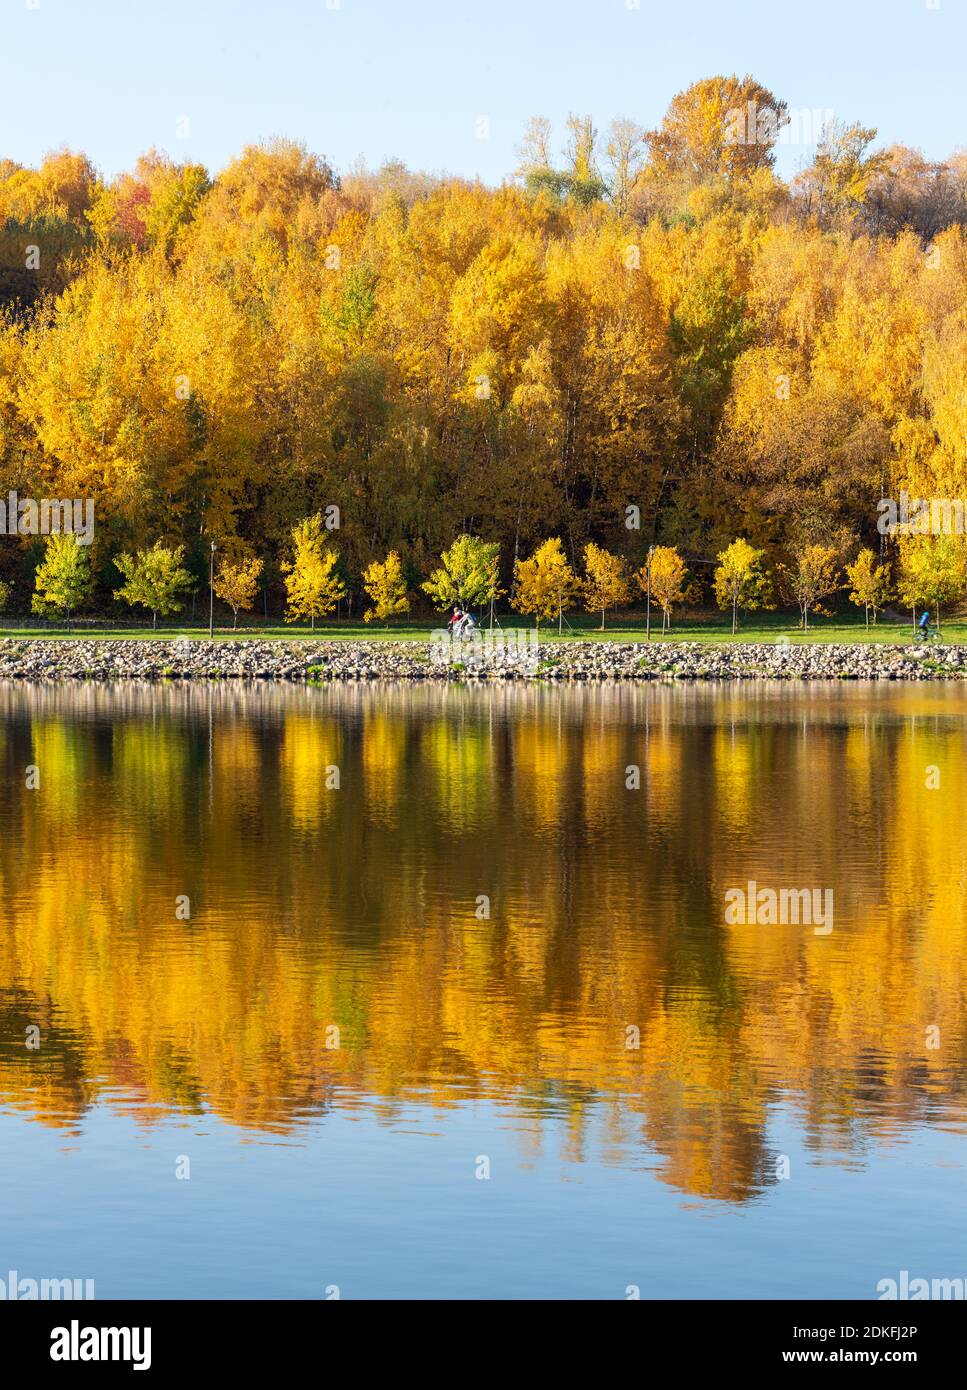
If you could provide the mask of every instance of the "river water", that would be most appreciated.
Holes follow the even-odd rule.
[[[0,688],[0,1276],[94,1279],[97,1297],[875,1297],[881,1279],[966,1276],[964,1141],[967,1128],[966,693],[962,685],[519,688],[242,688],[210,686]]]

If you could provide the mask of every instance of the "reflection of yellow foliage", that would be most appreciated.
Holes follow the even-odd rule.
[[[9,793],[0,811],[0,1036],[39,1024],[46,1044],[34,1058],[0,1049],[0,1100],[47,1123],[76,1127],[88,1106],[120,1094],[148,1123],[167,1106],[189,1114],[205,1105],[236,1125],[283,1132],[332,1103],[368,1107],[390,1124],[408,1099],[446,1109],[481,1095],[512,1108],[528,1154],[559,1121],[567,1152],[579,1158],[596,1142],[609,1163],[639,1162],[642,1143],[660,1156],[660,1177],[685,1191],[740,1203],[770,1181],[769,1111],[779,1103],[798,1110],[811,1148],[843,1156],[940,1111],[963,1118],[957,1068],[963,1054],[967,961],[964,737],[955,700],[916,688],[878,698],[851,691],[831,720],[813,696],[660,692],[449,693],[446,716],[420,692],[358,691],[223,693],[0,692],[8,765],[19,769],[33,751],[51,773],[42,793]],[[767,885],[828,885],[836,889],[833,933],[724,924],[724,890],[750,878]],[[259,816],[259,857],[240,852],[241,817]],[[624,789],[626,763],[641,762],[647,799]],[[191,922],[175,918],[175,894],[191,896]],[[341,765],[341,791],[327,791],[325,768]],[[67,721],[71,703],[96,712],[98,719]],[[490,919],[473,911],[482,892],[493,895]],[[926,788],[927,765],[940,768],[941,790]],[[941,1048],[927,1048],[926,1027],[939,1028]],[[325,1047],[330,1025],[340,1028],[339,1050]]]
[[[382,713],[374,712],[365,716],[362,759],[367,793],[367,801],[374,814],[390,822],[394,817],[400,800],[406,742],[405,726]]]
[[[588,826],[598,833],[604,833],[620,805],[615,796],[615,779],[620,789],[625,786],[625,768],[631,759],[621,756],[627,742],[626,737],[609,728],[595,728],[592,723],[587,729],[586,740],[582,753],[583,801]]]
[[[441,817],[449,829],[459,833],[473,829],[492,805],[492,786],[486,737],[474,728],[462,728],[446,719],[436,721],[425,731],[422,742],[424,756],[433,771]]]
[[[562,756],[562,733],[546,717],[523,723],[515,730],[513,745],[515,792],[521,806],[542,831],[550,831],[559,823],[564,798],[567,761]]]
[[[258,743],[252,730],[244,729],[219,730],[213,745],[213,758],[216,777],[223,786],[231,786],[234,802],[250,810],[257,806],[259,797],[259,781],[262,759]]]
[[[287,718],[281,756],[281,778],[292,823],[298,830],[309,831],[334,814],[334,799],[341,793],[327,786],[327,780],[331,775],[326,769],[339,768],[340,739],[337,728],[328,721],[319,721],[310,716],[299,715]]]
[[[43,719],[34,722],[32,732],[32,751],[29,762],[37,767],[39,775],[39,789],[47,798],[47,814],[54,814],[64,821],[74,818],[80,804],[80,793],[85,771],[85,742],[77,737],[73,728],[65,722]],[[26,775],[25,768],[20,780],[25,785]]]
[[[142,724],[120,723],[114,730],[114,765],[119,789],[133,814],[137,815],[146,807],[161,811],[172,803],[172,798],[180,796],[188,767],[188,748],[183,731],[167,726],[158,727]]]
[[[725,827],[731,833],[739,833],[747,829],[755,811],[752,801],[755,794],[752,762],[753,750],[747,737],[725,728],[718,728],[715,733],[714,754],[716,805]]]
[[[645,739],[638,740],[644,756],[637,755],[631,760],[642,766],[643,786],[648,797],[650,813],[659,817],[665,808],[674,806],[677,800],[676,789],[681,773],[681,734],[679,730],[671,730],[665,722],[650,728]]]

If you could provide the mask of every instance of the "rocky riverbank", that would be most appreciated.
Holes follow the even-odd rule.
[[[541,642],[539,647],[507,644],[518,637],[508,633],[503,644],[454,644],[451,650],[416,641],[291,640],[19,639],[0,639],[0,679],[41,682],[80,681],[237,679],[283,681],[463,681],[742,680],[925,680],[967,676],[967,647],[773,643],[713,645],[696,643]]]

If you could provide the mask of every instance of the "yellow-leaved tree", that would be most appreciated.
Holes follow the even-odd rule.
[[[286,622],[308,617],[314,630],[315,618],[327,615],[346,594],[345,584],[337,571],[338,553],[325,545],[325,522],[320,512],[296,524],[291,533],[293,558],[281,565],[287,594]]]
[[[237,618],[240,610],[248,611],[253,608],[258,590],[258,584],[265,564],[261,559],[240,557],[234,560],[226,559],[222,561],[214,582],[214,590],[217,596],[229,605],[233,612],[233,630],[237,629]]]
[[[671,610],[674,604],[687,601],[686,579],[687,573],[685,564],[675,547],[655,546],[652,552],[650,563],[650,592],[652,597],[661,607],[663,618],[662,630],[663,634],[670,628]],[[647,562],[637,573],[637,580],[642,591],[647,593],[649,588],[649,565]]]
[[[607,608],[615,608],[627,603],[630,597],[630,586],[627,574],[627,567],[622,557],[613,554],[590,542],[585,548],[584,557],[586,575],[583,584],[583,594],[587,612],[601,612],[601,630],[605,629],[605,616]]]
[[[457,602],[473,606],[490,605],[492,610],[494,601],[502,592],[499,587],[499,543],[486,541],[476,536],[462,533],[441,556],[441,564],[420,587],[430,595],[436,607],[444,609]]]
[[[967,569],[963,542],[958,537],[941,535],[934,537],[916,537],[903,540],[900,547],[899,596],[913,611],[915,620],[917,603],[922,600],[935,610],[937,630],[940,631],[942,607],[963,598],[967,578]]]
[[[821,600],[831,595],[838,587],[838,554],[834,547],[814,543],[803,545],[793,552],[791,565],[780,567],[781,581],[786,597],[796,602],[801,612],[801,624],[804,630],[808,629],[808,616],[810,611],[827,612],[819,606]]]
[[[32,612],[46,614],[52,611],[65,614],[69,631],[72,614],[92,597],[93,583],[87,549],[79,545],[73,535],[54,533],[47,540],[44,557],[35,574],[35,590],[32,600]]]
[[[527,560],[518,560],[515,565],[512,605],[518,612],[534,615],[537,628],[541,621],[557,616],[560,631],[565,609],[569,608],[580,591],[581,583],[570,567],[564,554],[561,539],[554,537],[544,541]]]
[[[374,605],[364,613],[365,622],[379,621],[386,622],[391,618],[409,612],[409,599],[401,560],[397,551],[391,551],[383,562],[372,562],[363,573],[363,587]]]
[[[875,626],[877,612],[888,600],[890,591],[889,574],[887,567],[876,563],[874,553],[870,548],[862,548],[852,565],[846,566],[845,574],[850,585],[849,599],[853,604],[864,607],[866,625],[868,629],[871,609]]]
[[[115,565],[124,578],[125,584],[115,592],[115,597],[133,606],[140,605],[151,611],[155,629],[159,612],[164,617],[180,611],[184,606],[181,595],[191,588],[193,580],[191,573],[183,567],[185,546],[168,547],[159,541],[149,548],[132,554],[119,554],[115,559]]]
[[[751,611],[769,606],[770,590],[768,578],[764,568],[765,551],[755,549],[746,539],[738,538],[717,556],[719,563],[714,573],[715,596],[719,607],[724,610],[732,609],[732,633],[736,632],[738,608]]]

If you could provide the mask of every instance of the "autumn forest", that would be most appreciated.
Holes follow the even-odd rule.
[[[128,173],[106,180],[83,153],[55,151],[33,170],[0,159],[0,495],[94,499],[97,519],[90,561],[106,604],[119,581],[115,557],[156,541],[185,546],[188,566],[205,576],[209,541],[261,556],[275,612],[293,526],[325,508],[338,507],[340,559],[350,590],[371,562],[397,550],[414,587],[460,533],[498,542],[504,571],[546,537],[559,536],[571,565],[593,541],[639,566],[649,543],[677,547],[688,562],[710,558],[741,535],[779,564],[794,546],[833,541],[844,563],[866,545],[892,559],[876,530],[877,500],[888,495],[967,495],[967,153],[935,165],[908,147],[880,148],[874,129],[833,121],[802,152],[799,172],[786,182],[776,172],[776,151],[797,124],[781,99],[750,77],[713,77],[675,96],[656,131],[623,119],[598,132],[590,117],[572,117],[565,132],[536,117],[522,136],[519,166],[499,189],[391,165],[336,174],[323,157],[282,139],[247,148],[219,174],[151,150]],[[24,536],[0,556],[0,578],[28,596],[43,543]]]

